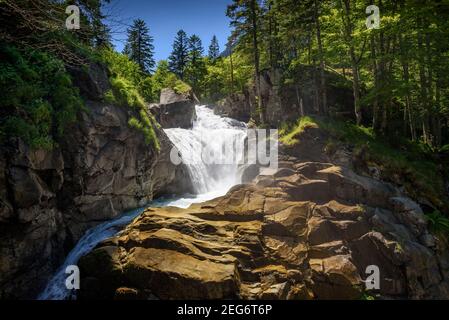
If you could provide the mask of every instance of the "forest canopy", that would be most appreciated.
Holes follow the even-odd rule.
[[[254,88],[257,113],[255,121],[262,125],[266,123],[266,109],[260,96],[260,76],[265,71],[275,72],[281,76],[280,86],[293,84],[301,87],[301,68],[308,65],[316,69],[314,114],[332,117],[333,106],[328,104],[328,72],[335,73],[350,84],[354,105],[351,117],[356,124],[371,128],[379,136],[401,136],[439,150],[449,143],[448,127],[449,73],[449,2],[445,0],[322,0],[232,0],[224,13],[230,18],[231,34],[225,48],[220,48],[216,36],[204,40],[180,29],[173,41],[173,50],[167,60],[155,62],[151,21],[137,19],[129,23],[125,48],[122,53],[115,52],[110,29],[104,21],[103,6],[110,1],[72,1],[81,9],[81,30],[66,30],[63,26],[67,16],[65,3],[46,0],[4,0],[1,5],[0,16],[5,23],[1,26],[2,42],[1,84],[12,89],[4,91],[1,128],[2,135],[14,134],[26,138],[19,127],[33,126],[32,137],[26,140],[41,145],[48,145],[50,132],[61,132],[66,120],[57,120],[61,111],[66,119],[73,119],[72,113],[80,109],[79,96],[70,83],[70,75],[64,71],[68,66],[82,64],[94,60],[107,64],[114,78],[112,83],[138,95],[137,104],[157,102],[162,88],[171,87],[181,91],[191,88],[204,103],[214,103],[228,96]],[[66,80],[55,80],[73,97],[62,103],[52,96],[54,88],[47,88],[38,78],[34,82],[35,90],[25,90],[29,96],[23,94],[20,83],[42,72],[34,68],[54,68],[59,70],[51,75]],[[45,116],[44,108],[53,115],[45,127],[36,127],[37,119]],[[24,105],[32,105],[41,111],[36,119],[35,111]],[[33,64],[32,59],[41,59],[43,63]],[[16,119],[18,114],[24,114],[20,121]]]

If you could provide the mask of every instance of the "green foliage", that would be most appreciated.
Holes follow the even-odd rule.
[[[57,139],[63,135],[66,125],[75,121],[77,112],[83,108],[83,104],[77,89],[73,87],[70,77],[66,71],[62,61],[48,54],[39,51],[29,50],[19,50],[13,46],[1,45],[0,50],[1,61],[0,66],[0,85],[2,89],[0,93],[1,109],[0,129],[3,139],[7,137],[19,137],[32,147],[50,149],[55,145]]]
[[[176,93],[181,94],[185,94],[189,93],[192,89],[190,86],[181,80],[176,80],[173,87],[169,86],[169,87],[173,88]]]
[[[99,57],[100,61],[107,65],[111,73],[111,77],[121,77],[129,81],[137,87],[142,77],[142,72],[138,64],[132,61],[125,55],[118,53],[111,49],[106,48],[99,51]]]
[[[174,41],[173,45],[173,49],[171,54],[169,58],[169,67],[170,71],[177,75],[180,79],[184,78],[185,71],[189,60],[189,40],[185,31],[179,30]]]
[[[250,83],[254,69],[252,65],[248,63],[249,59],[247,56],[242,53],[234,53],[232,56],[232,68],[231,65],[231,57],[219,58],[214,62],[207,60],[206,63],[207,73],[204,78],[202,88],[203,88],[202,97],[207,101],[215,102],[233,93],[242,93],[247,85]]]
[[[189,39],[189,60],[185,72],[185,77],[186,81],[190,84],[194,91],[198,93],[198,94],[202,93],[201,87],[205,76],[207,71],[205,61],[203,57],[203,49],[201,39],[196,35],[192,35]]]
[[[176,81],[178,80],[177,76],[169,70],[169,63],[165,60],[161,60],[158,64],[155,72],[152,78],[153,86],[153,93],[155,97],[159,98],[162,89],[167,88],[172,88],[176,85]]]
[[[156,134],[154,128],[157,124],[156,120],[146,111],[146,101],[151,101],[154,95],[153,87],[154,81],[151,77],[144,73],[142,71],[138,64],[128,59],[125,55],[117,53],[110,49],[106,49],[102,51],[102,60],[109,68],[111,72],[110,82],[111,84],[111,90],[105,94],[105,101],[120,106],[128,107],[134,110],[138,115],[138,117],[131,117],[128,122],[129,126],[142,132],[145,137],[146,143],[151,144],[158,150],[161,148]]]
[[[209,48],[208,54],[208,58],[213,62],[218,58],[220,54],[220,50],[218,42],[217,37],[214,35],[211,41]]]
[[[449,236],[449,221],[448,217],[444,216],[440,211],[436,210],[436,211],[426,215],[426,217],[430,225],[431,230],[435,233]]]
[[[129,126],[138,130],[142,132],[145,138],[146,144],[153,144],[158,151],[160,150],[160,144],[158,140],[154,130],[154,126],[156,122],[152,115],[147,115],[149,114],[142,109],[139,114],[140,116],[140,120],[134,117],[131,117],[128,122]]]
[[[116,76],[118,77],[111,78],[112,93],[115,98],[111,101],[115,101],[118,105],[127,106],[131,107],[138,110],[145,108],[145,103],[143,99],[140,95],[136,87],[128,80],[120,76]]]
[[[361,296],[360,300],[369,301],[373,301],[377,299],[372,295],[367,292],[363,292],[362,296]]]

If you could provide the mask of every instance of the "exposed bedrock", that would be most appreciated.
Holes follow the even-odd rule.
[[[194,205],[188,209],[150,208],[117,236],[102,243],[92,252],[80,260],[82,283],[80,297],[86,299],[110,298],[125,299],[200,299],[242,298],[247,299],[360,299],[365,289],[366,269],[368,265],[377,265],[380,270],[380,290],[373,292],[383,298],[449,299],[449,258],[445,244],[428,232],[427,224],[420,206],[391,185],[355,173],[349,168],[322,162],[305,162],[293,157],[284,157],[277,172],[268,176],[259,176],[250,184],[235,186],[226,196],[201,204]]]

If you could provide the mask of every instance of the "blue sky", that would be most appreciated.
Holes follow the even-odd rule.
[[[107,5],[104,12],[112,16],[106,21],[113,28],[113,42],[117,51],[122,51],[126,37],[126,27],[136,18],[141,18],[146,22],[150,29],[150,34],[154,37],[155,55],[155,60],[167,59],[171,51],[172,44],[177,31],[182,28],[188,35],[196,34],[202,39],[206,54],[212,37],[215,33],[219,41],[221,51],[224,49],[227,38],[230,34],[229,20],[226,16],[226,9],[231,0],[115,0],[111,0],[111,4]]]

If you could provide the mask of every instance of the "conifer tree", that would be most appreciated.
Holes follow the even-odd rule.
[[[197,92],[200,90],[200,85],[204,78],[207,72],[205,62],[203,58],[204,51],[201,40],[198,36],[194,34],[189,39],[189,46],[188,63],[186,71],[187,80],[194,90]]]
[[[211,43],[209,47],[208,56],[211,61],[215,61],[219,56],[220,55],[220,51],[218,41],[216,36],[214,35],[211,41]]]
[[[140,19],[136,19],[131,27],[127,31],[128,35],[126,44],[123,53],[127,55],[130,59],[138,64],[143,72],[150,73],[154,71],[155,64],[154,55],[154,51],[153,38],[150,36],[148,27],[144,21]]]
[[[182,79],[184,79],[185,70],[189,61],[189,40],[186,33],[182,30],[179,30],[174,41],[173,45],[173,49],[171,54],[169,58],[169,67],[171,72],[172,72]]]

